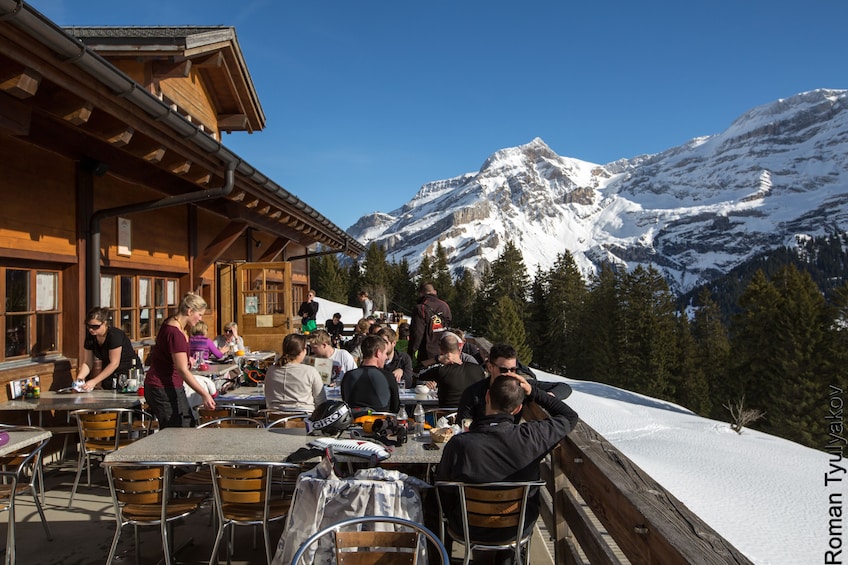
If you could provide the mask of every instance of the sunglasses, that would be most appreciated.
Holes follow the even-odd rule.
[[[97,330],[104,324],[102,323],[98,324],[86,324],[87,328],[90,330]]]
[[[225,331],[225,333],[230,334],[234,333],[232,329],[229,329]]]
[[[500,374],[506,374],[511,372],[513,373],[517,373],[518,371],[518,367],[516,366],[511,367],[495,366],[500,372]]]

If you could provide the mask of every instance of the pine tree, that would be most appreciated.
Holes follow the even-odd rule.
[[[437,242],[435,259],[434,264],[435,275],[432,281],[440,299],[444,300],[452,309],[455,299],[453,280],[449,268],[447,254],[439,241]]]
[[[473,274],[469,269],[463,269],[461,276],[457,278],[454,285],[453,302],[449,303],[453,315],[452,326],[474,333],[474,306],[476,299],[476,292]]]
[[[741,296],[738,304],[740,311],[733,319],[731,325],[730,360],[731,360],[728,398],[722,399],[722,403],[735,402],[744,397],[748,407],[765,411],[766,415],[761,424],[772,417],[770,410],[779,389],[776,376],[780,375],[780,359],[782,355],[778,341],[774,339],[774,331],[777,326],[781,297],[774,285],[767,279],[763,271],[757,271]]]
[[[313,286],[319,296],[335,302],[343,303],[347,303],[347,291],[348,287],[347,274],[340,266],[337,256],[332,254],[328,254],[310,258],[310,265],[312,276]]]
[[[494,305],[503,296],[509,297],[516,307],[523,322],[529,317],[527,310],[527,297],[530,284],[530,280],[520,251],[512,241],[508,241],[500,255],[492,263],[481,282],[480,295],[485,305]],[[487,332],[491,330],[491,326],[488,307],[479,312],[483,317],[483,325]]]
[[[548,297],[548,279],[549,273],[537,265],[530,291],[530,300],[528,305],[529,317],[525,325],[528,341],[533,351],[533,357],[535,365],[547,371],[552,371],[554,349],[547,341],[545,332],[550,325],[549,315],[550,311]]]
[[[688,316],[683,312],[679,312],[677,317],[676,336],[676,356],[672,370],[674,401],[686,407],[700,415],[708,416],[710,411],[709,388],[703,366],[698,362],[697,353],[698,346],[691,329]]]
[[[665,280],[656,269],[638,266],[633,272],[623,277],[622,308],[622,320],[620,360],[624,376],[624,388],[662,399],[673,399],[671,372],[674,358],[674,340],[676,321],[675,302]]]
[[[713,299],[708,289],[704,289],[699,296],[700,307],[695,310],[694,318],[691,329],[696,345],[695,354],[697,366],[703,374],[709,388],[709,399],[710,411],[702,414],[709,414],[714,418],[723,420],[726,416],[726,409],[722,406],[730,401],[739,399],[732,392],[734,387],[729,382],[730,377],[728,371],[730,345],[726,329],[721,320],[721,313],[718,305]]]
[[[390,278],[393,291],[392,297],[390,301],[390,308],[393,310],[398,310],[410,315],[414,307],[417,290],[416,285],[410,270],[408,261],[404,258],[398,263],[392,262],[390,265]]]
[[[781,297],[774,335],[781,354],[778,360],[779,373],[771,377],[777,381],[777,395],[770,401],[772,406],[767,428],[772,433],[812,447],[821,446],[826,440],[827,433],[824,422],[817,410],[827,395],[828,379],[827,362],[830,319],[826,320],[827,309],[822,295],[809,273],[800,271],[791,263],[775,276],[773,282]]]
[[[360,289],[368,292],[371,299],[373,301],[375,310],[383,310],[387,309],[392,295],[391,280],[389,269],[384,248],[372,242],[367,248],[363,264],[364,270],[362,287]]]
[[[576,353],[579,348],[578,335],[581,313],[587,299],[586,285],[573,257],[570,252],[566,251],[558,255],[547,275],[547,295],[545,299],[545,307],[548,313],[545,327],[541,330],[544,338],[543,348],[548,350],[550,368],[554,373],[565,376],[576,363]]]
[[[510,344],[517,350],[518,360],[528,366],[532,360],[532,351],[526,341],[526,335],[523,322],[518,309],[513,301],[507,296],[501,296],[492,310],[490,331],[487,337],[494,343],[505,343]]]
[[[623,386],[620,356],[621,342],[619,336],[622,312],[619,296],[620,277],[611,265],[602,265],[598,273],[592,277],[586,304],[580,315],[577,349],[575,363],[576,378],[591,380],[616,386]]]

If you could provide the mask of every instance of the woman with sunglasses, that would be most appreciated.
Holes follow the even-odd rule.
[[[105,308],[92,308],[86,315],[86,334],[84,342],[85,358],[77,373],[77,381],[84,380],[91,375],[95,359],[100,360],[102,368],[96,376],[87,380],[80,390],[87,392],[93,390],[98,383],[102,383],[102,388],[110,390],[115,388],[118,375],[128,375],[135,361],[136,366],[141,370],[142,364],[127,335],[120,329],[109,325],[109,311]]]
[[[230,322],[224,325],[224,334],[217,336],[215,340],[215,344],[222,352],[226,346],[230,354],[234,354],[238,351],[244,351],[245,347],[244,340],[238,333],[238,326],[236,322]]]

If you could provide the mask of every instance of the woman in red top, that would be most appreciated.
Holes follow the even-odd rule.
[[[155,345],[149,357],[149,369],[144,380],[145,399],[151,410],[158,419],[160,428],[171,427],[190,427],[194,425],[194,419],[183,386],[184,382],[201,396],[204,407],[211,409],[215,408],[215,402],[207,390],[190,372],[189,361],[189,339],[187,331],[201,321],[207,305],[204,299],[195,293],[187,293],[181,301],[177,314],[167,319],[158,332]]]

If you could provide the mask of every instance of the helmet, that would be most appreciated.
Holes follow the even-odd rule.
[[[316,435],[320,432],[326,435],[336,435],[342,432],[348,428],[352,421],[352,415],[351,410],[346,402],[339,400],[327,400],[317,406],[311,416],[305,419],[307,433],[311,435]]]

